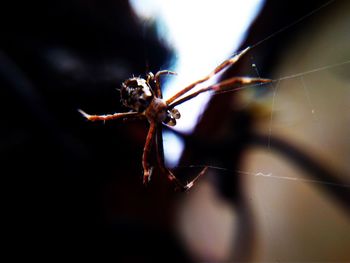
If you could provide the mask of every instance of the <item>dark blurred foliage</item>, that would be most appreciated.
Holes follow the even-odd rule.
[[[139,24],[130,9],[127,1],[59,1],[35,2],[12,1],[1,6],[1,36],[0,65],[1,111],[3,115],[1,127],[1,166],[5,201],[7,208],[4,213],[6,220],[6,243],[15,249],[14,255],[32,255],[54,258],[71,254],[82,257],[109,255],[116,259],[134,259],[140,262],[144,259],[164,261],[164,254],[175,262],[186,261],[171,234],[167,232],[167,210],[172,206],[159,200],[159,192],[154,193],[152,187],[145,188],[142,184],[141,154],[147,127],[147,123],[88,123],[77,111],[78,107],[90,112],[103,114],[127,110],[120,106],[118,89],[121,82],[132,75],[145,74],[148,70],[157,71],[167,60],[172,53],[159,42],[152,28],[146,28]]]
[[[133,15],[127,1],[74,1],[13,1],[1,4],[0,41],[0,93],[2,117],[0,135],[1,168],[6,236],[4,241],[13,249],[12,256],[28,256],[32,255],[51,258],[64,257],[72,254],[79,258],[111,256],[118,261],[140,262],[148,260],[167,262],[188,262],[189,258],[172,233],[172,207],[175,194],[172,187],[157,177],[149,187],[142,186],[141,154],[148,126],[146,122],[131,122],[88,123],[77,112],[78,107],[90,113],[100,114],[126,111],[120,105],[117,89],[122,81],[128,77],[162,69],[171,56],[171,51],[158,40],[153,29],[140,24]],[[234,171],[238,167],[243,150],[246,146],[251,120],[245,112],[234,115],[230,112],[217,115],[232,100],[232,96],[217,96],[212,102],[195,135],[199,138],[206,136],[212,137],[213,128],[228,122],[241,129],[233,131],[236,144],[229,156],[220,152],[200,154],[194,149],[195,158],[187,159],[187,163],[192,164],[199,159],[201,164],[215,156],[221,164]],[[314,8],[319,1],[290,1],[286,5],[280,1],[269,1],[262,18],[258,19],[252,28],[253,36],[248,37],[247,44],[255,43]],[[240,200],[238,177],[231,177],[227,181],[221,182],[223,194],[232,200]],[[284,43],[280,41],[262,46],[261,65],[265,65],[276,57]],[[270,69],[266,66],[262,75],[267,76]],[[226,74],[236,74],[238,71],[230,71]],[[253,233],[246,232],[247,237]],[[242,241],[242,246],[248,245]]]

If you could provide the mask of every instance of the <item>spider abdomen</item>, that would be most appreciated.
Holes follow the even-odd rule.
[[[132,109],[138,112],[142,112],[146,110],[154,97],[154,95],[151,88],[145,79],[136,77],[125,80],[122,84],[121,91],[120,89],[121,99],[122,103],[127,107]]]

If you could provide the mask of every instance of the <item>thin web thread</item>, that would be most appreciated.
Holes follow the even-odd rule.
[[[289,75],[275,79],[272,79],[271,81],[272,83],[277,82],[284,80],[300,77],[310,74],[314,73],[333,68],[345,65],[346,64],[350,64],[350,60],[348,60],[346,61],[334,64],[328,65],[329,66],[324,66],[310,70],[294,74]],[[244,86],[234,89],[230,90],[217,91],[212,95],[216,95],[230,92],[234,92],[240,90],[244,90],[244,89],[256,87],[261,86],[265,86],[271,84],[269,83],[261,83],[257,84]]]
[[[314,119],[316,122],[315,115],[315,108],[313,107],[313,103],[312,103],[309,90],[305,84],[304,78],[302,75],[300,78],[300,81],[304,91],[306,97]]]
[[[187,166],[178,166],[174,168],[202,168],[207,167],[210,169],[232,173],[237,173],[243,175],[247,175],[257,177],[262,177],[272,179],[276,179],[292,181],[307,183],[318,184],[336,186],[334,187],[350,188],[350,184],[342,184],[324,181],[311,179],[300,178],[296,177],[282,176],[278,176],[274,175],[271,173],[257,172],[253,172],[238,170],[236,172],[232,170],[225,168],[217,166],[207,165],[191,165]]]
[[[269,127],[268,140],[267,147],[269,151],[271,148],[271,142],[272,132],[273,116],[275,104],[275,100],[277,93],[280,81],[278,81],[274,89],[272,101],[271,110],[270,120]]]
[[[287,25],[288,26],[283,27],[277,31],[263,39],[251,46],[251,48],[257,47],[258,46],[269,39],[276,36],[277,35],[290,28],[316,13],[325,7],[329,5],[335,1],[336,0],[330,0],[312,11],[301,17],[292,23]]]

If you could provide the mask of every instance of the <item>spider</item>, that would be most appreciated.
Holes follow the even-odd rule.
[[[231,65],[235,64],[250,48],[249,46],[232,57],[226,60],[214,69],[211,73],[187,86],[168,99],[163,100],[160,81],[160,76],[169,74],[174,75],[177,73],[167,70],[158,71],[155,75],[151,72],[148,73],[146,79],[139,77],[133,77],[126,80],[122,83],[120,91],[121,101],[123,105],[131,109],[130,112],[117,113],[104,115],[90,115],[80,109],[78,110],[88,121],[105,121],[119,119],[147,119],[150,124],[144,147],[142,156],[143,176],[143,183],[147,184],[150,180],[154,168],[148,161],[153,144],[156,146],[157,160],[160,170],[167,175],[170,180],[176,182],[177,186],[184,190],[191,188],[197,179],[206,172],[207,167],[204,167],[202,171],[189,183],[185,185],[181,183],[171,171],[165,167],[162,140],[162,125],[175,126],[177,121],[181,116],[179,112],[175,107],[191,99],[204,92],[211,91],[217,93],[222,91],[239,89],[241,86],[249,84],[270,82],[272,80],[259,78],[241,77],[233,77],[222,81],[216,84],[201,88],[196,91],[186,95],[190,91],[199,84],[208,80]]]

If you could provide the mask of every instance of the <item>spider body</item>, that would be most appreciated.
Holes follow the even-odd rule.
[[[145,111],[145,115],[149,121],[150,122],[154,121],[157,122],[163,123],[167,120],[169,113],[168,108],[165,101],[162,99],[155,97],[154,97],[151,102],[147,109]]]
[[[121,101],[123,105],[139,113],[143,113],[146,118],[151,122],[153,121],[166,124],[172,126],[176,125],[176,119],[180,119],[180,112],[176,109],[169,109],[169,108],[165,100],[156,96],[154,92],[155,87],[152,88],[151,86],[157,85],[152,72],[149,72],[147,80],[140,77],[136,77],[130,78],[123,82],[120,91]]]
[[[148,73],[147,78],[135,77],[130,78],[123,82],[120,92],[121,100],[122,104],[132,110],[131,112],[118,113],[103,115],[90,115],[81,110],[78,111],[86,118],[91,121],[103,121],[117,119],[130,119],[134,118],[147,119],[150,125],[145,144],[142,159],[142,163],[144,174],[144,183],[148,183],[151,177],[154,167],[149,161],[149,157],[153,144],[156,148],[158,166],[162,173],[167,174],[170,180],[176,182],[178,187],[184,190],[188,189],[193,185],[195,180],[205,173],[206,169],[205,167],[194,180],[185,185],[180,182],[169,169],[164,166],[162,135],[162,123],[171,126],[176,125],[176,120],[180,118],[180,112],[174,107],[191,99],[204,92],[211,91],[218,93],[225,91],[239,90],[242,86],[257,83],[263,83],[272,81],[267,79],[244,77],[233,77],[222,81],[214,85],[207,86],[189,94],[186,94],[199,84],[203,83],[240,59],[249,49],[248,47],[231,58],[226,60],[214,69],[211,73],[187,86],[168,99],[163,100],[162,95],[160,81],[160,76],[166,74],[176,74],[167,70],[159,71],[154,75],[152,72]]]
[[[130,78],[123,82],[120,91],[121,100],[123,105],[138,112],[143,112],[150,104],[154,97],[154,94],[149,84],[145,79],[137,77],[132,77],[134,78]]]

